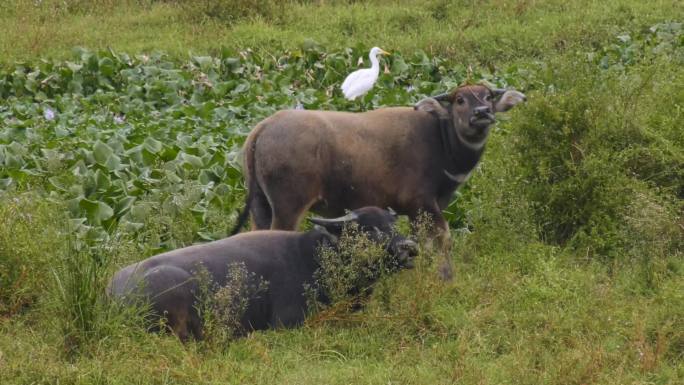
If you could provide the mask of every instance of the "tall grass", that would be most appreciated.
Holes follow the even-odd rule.
[[[52,270],[56,294],[54,305],[57,313],[60,327],[64,336],[64,345],[67,353],[74,353],[86,343],[95,339],[103,337],[103,328],[109,320],[110,310],[105,291],[109,276],[111,255],[111,251],[104,248],[95,250],[85,247],[79,247],[76,240],[70,239],[67,253],[59,259]]]
[[[643,28],[674,17],[678,10],[676,3],[669,0],[646,2],[635,0],[613,0],[605,2],[582,0],[569,2],[560,0],[502,2],[498,1],[475,2],[415,1],[402,0],[342,1],[204,0],[201,4],[191,1],[116,1],[50,0],[38,1],[8,0],[0,3],[0,19],[4,27],[0,40],[0,62],[8,63],[37,56],[67,58],[73,46],[84,46],[94,50],[110,47],[118,51],[135,52],[161,50],[183,57],[190,51],[197,54],[216,54],[224,46],[237,51],[249,47],[267,52],[298,48],[305,41],[314,39],[330,50],[343,48],[360,43],[369,46],[378,45],[388,50],[410,52],[419,49],[451,58],[463,64],[483,64],[493,67],[503,67],[522,60],[543,60],[549,55],[601,47],[621,32]],[[228,18],[205,16],[215,8]]]
[[[46,283],[50,277],[49,269],[54,262],[62,257],[64,250],[62,240],[66,229],[55,225],[66,220],[58,205],[46,201],[33,194],[0,194],[0,316],[11,316],[36,303],[46,288]]]

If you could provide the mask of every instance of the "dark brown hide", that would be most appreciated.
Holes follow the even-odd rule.
[[[422,210],[430,215],[444,236],[448,227],[440,211],[448,205],[456,188],[465,181],[479,160],[496,111],[509,109],[522,100],[511,93],[523,96],[514,90],[497,95],[485,86],[462,86],[441,100],[446,105],[426,103],[416,109],[404,107],[386,108],[362,113],[292,110],[280,111],[258,124],[245,143],[245,176],[249,191],[247,202],[253,221],[253,229],[296,229],[304,213],[309,209],[326,216],[338,216],[349,210],[369,205],[392,208],[414,220]],[[441,129],[443,119],[449,119],[445,138]]]
[[[319,267],[318,250],[321,245],[335,246],[345,224],[352,222],[373,241],[384,245],[388,253],[386,262],[398,268],[409,268],[417,251],[417,244],[392,231],[396,217],[389,212],[376,207],[366,207],[351,212],[348,216],[331,220],[312,218],[312,222],[320,226],[304,233],[288,231],[255,231],[204,244],[190,246],[160,254],[123,268],[114,275],[108,289],[110,297],[129,302],[148,301],[155,316],[167,318],[169,328],[183,340],[193,337],[198,339],[202,338],[202,322],[197,310],[197,297],[199,293],[198,271],[205,268],[209,275],[208,287],[213,290],[226,284],[229,267],[236,263],[244,264],[245,269],[267,283],[265,291],[250,299],[246,311],[241,320],[243,331],[280,327],[293,327],[301,324],[308,310],[305,285],[314,285],[314,275]],[[354,288],[360,291],[367,288]]]

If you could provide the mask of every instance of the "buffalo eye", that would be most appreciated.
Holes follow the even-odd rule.
[[[459,105],[463,105],[465,102],[464,98],[463,98],[459,96],[459,97],[456,98],[456,103]]]
[[[486,101],[490,101],[492,99],[491,96],[492,95],[487,94],[484,96],[484,100]]]

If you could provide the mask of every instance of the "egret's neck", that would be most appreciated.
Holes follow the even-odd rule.
[[[372,65],[371,64],[371,69],[379,69],[379,61],[377,55],[370,54],[369,57],[370,60]]]

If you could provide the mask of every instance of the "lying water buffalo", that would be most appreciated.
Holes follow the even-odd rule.
[[[406,214],[413,220],[423,211],[430,215],[443,238],[448,237],[448,226],[441,212],[449,203],[457,187],[466,181],[482,154],[490,127],[495,121],[494,113],[508,110],[525,99],[522,93],[511,90],[492,90],[480,84],[457,87],[453,92],[419,102],[415,108],[387,108],[361,113],[291,110],[280,111],[259,123],[246,140],[244,155],[244,171],[248,193],[245,208],[233,233],[239,231],[250,211],[254,229],[268,229],[295,230],[307,209],[330,217],[340,215],[346,210],[370,205],[393,208],[400,214]]]
[[[303,285],[314,285],[314,274],[319,267],[317,249],[324,244],[334,248],[344,226],[350,222],[356,222],[358,230],[367,234],[372,241],[383,243],[394,264],[399,267],[409,267],[417,250],[416,244],[392,231],[396,214],[374,207],[366,207],[353,211],[342,218],[332,219],[313,218],[309,220],[319,226],[305,233],[286,231],[255,231],[237,235],[221,240],[167,252],[128,266],[117,272],[110,283],[109,292],[112,297],[133,301],[141,297],[150,302],[155,315],[165,315],[169,328],[184,340],[189,337],[202,338],[202,324],[197,309],[197,297],[200,283],[197,277],[206,271],[214,286],[220,287],[226,284],[229,267],[237,262],[243,264],[246,270],[267,283],[265,291],[250,299],[240,322],[244,330],[251,330],[282,326],[291,327],[303,323],[307,308]]]

